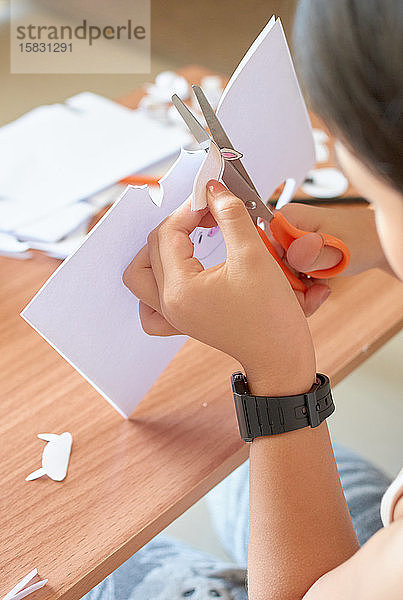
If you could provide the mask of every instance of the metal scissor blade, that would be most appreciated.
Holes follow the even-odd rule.
[[[210,143],[211,139],[209,135],[197,119],[189,109],[183,102],[175,93],[172,97],[172,101],[174,105],[185,122],[192,134],[203,149],[207,149]]]
[[[243,201],[252,219],[256,224],[258,216],[268,222],[270,222],[275,215],[263,201],[255,190],[250,187],[248,183],[234,166],[232,161],[226,161],[222,179],[228,189]]]
[[[274,216],[271,210],[264,204],[249,177],[240,160],[233,160],[231,161],[225,161],[225,166],[222,180],[233,193],[242,199],[252,219],[256,223],[258,217],[259,217],[269,222]],[[193,114],[178,96],[175,93],[172,97],[172,102],[182,117],[197,141],[203,149],[207,149],[212,139]],[[201,93],[204,100],[198,100],[207,122],[209,124],[207,117],[203,110],[203,105],[208,106],[213,116],[213,121],[217,122],[223,133],[223,137],[219,138],[225,142],[227,148],[232,148],[231,143],[203,93],[199,87],[200,92],[195,92],[196,94]],[[240,163],[241,167],[246,173],[247,180],[243,174],[235,163]]]
[[[211,133],[214,140],[220,149],[225,148],[235,150],[222,125],[215,113],[203,91],[199,85],[193,85],[192,87]],[[248,173],[240,159],[230,161],[246,181],[250,187],[258,193]]]

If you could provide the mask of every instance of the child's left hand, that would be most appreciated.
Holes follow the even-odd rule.
[[[209,210],[191,212],[189,201],[181,206],[149,235],[147,244],[137,255],[124,273],[124,283],[140,300],[140,316],[143,328],[148,334],[161,336],[180,333],[189,335],[236,358],[244,367],[247,373],[255,373],[255,379],[261,380],[264,374],[274,370],[285,377],[299,368],[304,376],[309,371],[308,379],[315,370],[313,347],[306,319],[294,293],[279,267],[263,244],[243,203],[218,182],[210,182],[208,190]],[[193,245],[188,235],[199,225],[210,226],[215,223],[220,226],[227,248],[227,261],[207,271],[193,255]]]

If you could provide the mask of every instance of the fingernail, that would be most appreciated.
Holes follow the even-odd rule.
[[[207,189],[210,194],[215,195],[219,193],[226,192],[227,188],[220,182],[216,180],[213,179],[208,181],[207,185]]]

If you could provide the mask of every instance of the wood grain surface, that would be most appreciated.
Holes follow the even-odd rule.
[[[37,254],[33,260],[23,261],[0,258],[0,460],[1,494],[0,597],[35,566],[50,582],[34,596],[36,600],[78,599],[177,517],[247,458],[248,447],[239,440],[228,376],[238,366],[233,359],[194,341],[188,341],[140,405],[132,421],[124,421],[94,389],[19,317],[20,311],[58,265],[57,261]],[[335,384],[395,333],[402,325],[403,290],[399,282],[383,272],[375,271],[351,278],[341,278],[333,284],[333,295],[310,320],[320,370],[330,375]],[[35,436],[42,432],[60,433],[69,430],[74,437],[68,476],[60,484],[45,477],[32,482],[25,482],[26,475],[40,466],[44,443]]]

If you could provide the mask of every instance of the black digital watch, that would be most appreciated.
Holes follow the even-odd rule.
[[[242,372],[237,372],[232,375],[231,380],[240,434],[244,441],[250,442],[257,437],[275,435],[308,427],[317,427],[334,412],[335,408],[331,392],[329,378],[325,375],[318,373],[314,384],[307,393],[293,396],[277,397],[255,396],[251,395],[246,377]]]

